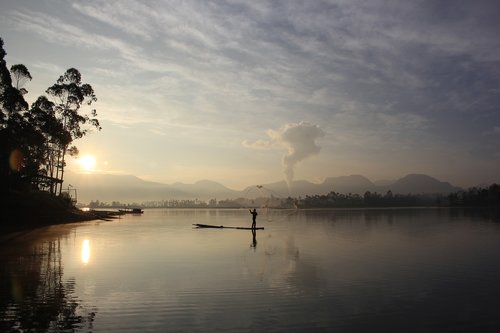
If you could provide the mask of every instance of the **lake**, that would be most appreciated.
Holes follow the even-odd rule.
[[[0,244],[0,331],[173,332],[497,332],[500,328],[500,215],[486,210],[420,208],[412,209],[260,210],[256,225],[266,230],[194,229],[192,223],[249,227],[252,218],[247,209],[148,209],[141,215],[126,215],[109,222],[96,221],[48,227],[3,238]]]

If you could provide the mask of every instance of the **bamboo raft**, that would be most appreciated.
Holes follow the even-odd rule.
[[[241,227],[225,226],[221,226],[202,224],[192,224],[197,228],[208,228],[225,229],[229,229],[248,230],[264,230],[264,227],[250,228],[252,227]]]

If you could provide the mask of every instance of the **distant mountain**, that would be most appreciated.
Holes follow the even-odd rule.
[[[254,196],[265,196],[286,197],[290,196],[295,197],[308,195],[315,194],[321,194],[328,193],[317,184],[302,180],[292,181],[292,185],[289,188],[286,182],[282,181],[273,183],[257,185],[253,185],[246,188],[243,192],[241,197],[246,198],[250,198]]]
[[[205,199],[203,200],[214,198],[220,199],[233,198],[238,191],[233,190],[226,187],[219,183],[213,181],[207,180],[201,180],[193,184],[175,183],[171,185],[164,185],[164,186],[181,192],[190,195],[182,197],[186,199],[192,198]]]
[[[166,198],[191,197],[191,193],[185,191],[181,188],[173,188],[167,185],[159,183],[146,181],[135,176],[127,175],[88,174],[79,174],[68,171],[65,174],[65,181],[63,187],[66,188],[69,184],[78,191],[78,201],[86,203],[97,200],[105,202],[119,201],[126,202],[141,202],[151,200],[159,200]]]
[[[381,190],[390,190],[394,193],[408,194],[409,193],[415,194],[426,193],[448,193],[455,192],[461,190],[461,188],[454,186],[447,182],[443,182],[436,179],[427,175],[421,174],[410,174],[396,181],[392,184],[380,187]]]
[[[210,180],[202,180],[192,184],[179,183],[168,184],[146,181],[131,175],[77,174],[67,170],[65,177],[65,189],[70,183],[73,188],[77,189],[78,201],[84,203],[97,200],[105,202],[119,201],[123,203],[140,203],[148,201],[155,201],[175,199],[193,199],[208,200],[214,198],[218,200],[243,198],[250,199],[261,197],[303,197],[307,195],[326,194],[332,191],[340,193],[352,193],[363,194],[367,191],[385,193],[390,190],[394,193],[406,194],[411,193],[417,194],[424,193],[450,193],[460,190],[460,188],[426,175],[411,174],[399,179],[388,185],[376,184],[365,177],[360,175],[355,175],[336,177],[330,177],[318,184],[302,180],[294,181],[289,189],[285,181],[250,186],[241,191],[229,189],[221,184]]]
[[[396,180],[377,180],[373,182],[375,185],[380,186],[387,186],[392,184],[396,182]]]
[[[352,176],[330,177],[325,179],[323,183],[317,184],[302,180],[293,181],[289,189],[286,181],[260,185],[264,188],[260,191],[269,192],[276,196],[283,197],[291,196],[295,197],[318,194],[326,194],[332,191],[343,193],[359,193],[361,194],[367,191],[373,191],[377,188],[370,180],[363,176],[359,175],[350,175]],[[257,191],[251,190],[257,186],[254,185],[246,188],[244,192],[253,193]]]
[[[110,203],[113,201],[141,203],[145,201],[154,201],[174,199],[195,199],[206,200],[212,198],[222,199],[235,197],[238,192],[225,187],[218,183],[206,180],[199,181],[194,184],[175,183],[173,184],[165,184],[147,181],[141,179],[135,176],[127,175],[79,174],[68,171],[65,176],[65,182],[63,188],[70,184],[78,190],[78,202],[88,203],[97,200]]]
[[[359,175],[352,175],[350,176],[343,176],[339,177],[327,178],[322,185],[323,188],[329,192],[334,191],[340,193],[355,193],[362,194],[367,191],[376,191],[376,185],[367,178],[363,176]]]

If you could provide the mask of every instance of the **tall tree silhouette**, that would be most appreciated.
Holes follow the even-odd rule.
[[[28,105],[23,96],[25,89],[22,91],[16,87],[12,86],[12,81],[11,74],[7,68],[5,60],[6,53],[3,47],[3,41],[0,37],[0,176],[4,183],[11,184],[12,178],[16,176],[20,176],[20,171],[24,166],[26,161],[24,157],[29,153],[30,146],[39,136],[29,122],[25,117],[28,109]],[[24,65],[16,65],[15,70],[20,74],[19,78],[28,76],[32,77]],[[21,84],[18,80],[15,84]]]
[[[19,90],[23,95],[27,93],[27,92],[23,87],[24,83],[29,80],[31,81],[32,77],[25,65],[21,64],[17,64],[12,66],[11,67],[10,72],[13,77],[14,83],[15,88]]]
[[[48,100],[46,96],[40,96],[32,105],[30,110],[31,120],[33,124],[43,135],[43,146],[41,150],[41,155],[39,155],[37,175],[53,177],[55,168],[57,164],[56,157],[60,147],[67,145],[71,142],[71,138],[68,132],[64,129],[61,121],[56,116],[54,103]],[[51,193],[55,193],[55,183],[52,181],[47,184],[45,183],[44,189],[48,189]],[[42,186],[37,182],[36,187]]]
[[[83,105],[90,105],[97,100],[92,85],[81,82],[81,74],[76,68],[70,68],[57,80],[55,84],[47,89],[46,93],[53,97],[55,102],[54,104],[55,114],[62,124],[62,128],[67,139],[59,141],[59,145],[56,153],[55,172],[52,176],[62,180],[64,176],[65,158],[66,154],[77,151],[76,147],[69,146],[73,141],[86,135],[91,128],[101,129],[99,122],[96,118],[97,114],[95,109],[90,110],[88,114],[80,112]],[[61,193],[62,189],[62,183],[59,183],[56,192]]]
[[[81,82],[81,74],[76,68],[69,68],[46,92],[55,101],[50,101],[47,97],[41,96],[29,107],[24,97],[27,92],[23,85],[32,78],[28,68],[21,64],[13,65],[9,72],[5,60],[6,53],[3,47],[3,41],[0,37],[0,179],[3,184],[12,184],[17,185],[30,182],[38,188],[40,178],[45,175],[45,189],[49,189],[52,194],[61,194],[66,154],[74,155],[78,153],[78,149],[74,146],[70,146],[73,141],[84,136],[93,128],[101,129],[94,109],[85,114],[81,110],[83,106],[90,105],[97,100],[92,86]],[[12,186],[1,187],[6,190]]]

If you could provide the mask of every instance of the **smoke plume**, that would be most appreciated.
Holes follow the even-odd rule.
[[[296,165],[301,161],[320,152],[320,148],[315,141],[319,138],[324,136],[324,132],[319,126],[310,124],[306,122],[301,122],[299,123],[291,123],[286,125],[277,131],[269,130],[268,134],[274,141],[279,142],[286,146],[288,150],[282,161],[284,173],[289,189],[291,185],[294,177],[294,170]]]

